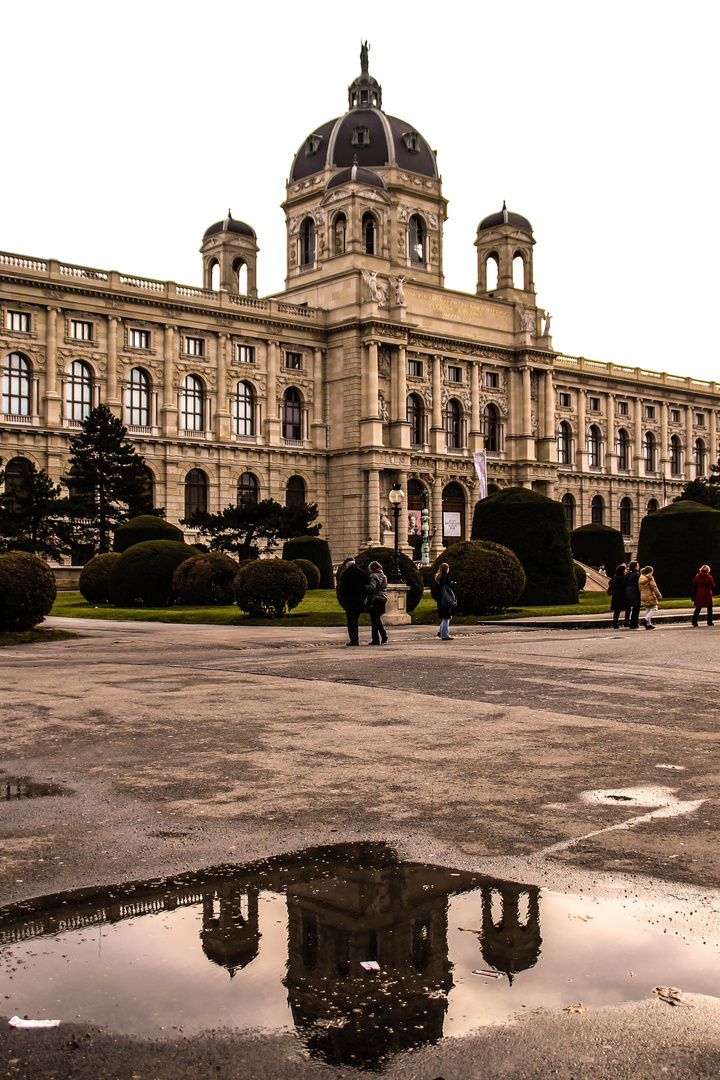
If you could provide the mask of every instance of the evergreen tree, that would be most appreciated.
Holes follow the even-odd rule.
[[[74,527],[68,516],[69,512],[68,499],[63,496],[60,486],[55,484],[46,472],[24,458],[14,460],[12,479],[0,469],[0,551],[18,550],[46,556],[57,561],[70,552],[74,537]]]
[[[259,502],[241,500],[236,506],[230,505],[216,514],[198,511],[182,523],[196,527],[202,535],[210,537],[209,549],[237,553],[241,559],[255,557],[258,552],[256,541],[265,540],[265,550],[272,550],[282,541],[291,539],[297,536],[316,536],[320,531],[320,525],[310,525],[318,516],[317,504],[303,504],[299,506],[283,506],[274,500],[266,499]]]
[[[106,405],[102,404],[92,410],[83,423],[80,434],[70,440],[70,468],[63,480],[70,490],[69,505],[85,544],[91,544],[100,554],[110,551],[114,529],[128,519],[141,514],[158,513],[153,507],[153,500],[148,488],[147,472],[143,458],[126,439],[127,429],[112,413]]]
[[[701,478],[689,481],[685,486],[681,495],[676,497],[672,502],[692,501],[720,510],[720,468],[716,465],[710,466],[714,473],[707,479]]]

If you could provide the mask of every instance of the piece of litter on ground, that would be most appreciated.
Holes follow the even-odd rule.
[[[669,764],[657,764],[655,767],[659,769],[671,770],[680,771],[685,771],[685,767],[677,765]]]
[[[656,994],[660,999],[673,1006],[678,1006],[693,1007],[691,1003],[685,1000],[682,996],[682,992],[679,988],[662,986],[656,986],[651,992]]]
[[[458,930],[462,932],[468,932],[478,934],[482,934],[482,930],[480,929],[467,928],[463,927],[458,927]]]
[[[368,961],[364,961],[360,962],[360,966],[367,971],[381,971],[380,966],[378,962],[373,960]]]
[[[24,1019],[14,1015],[8,1022],[10,1026],[18,1028],[52,1028],[60,1025],[61,1020]]]
[[[585,1007],[580,1003],[568,1005],[562,1010],[570,1013],[582,1013],[586,1011]]]
[[[593,917],[588,915],[580,915],[568,914],[568,919],[586,922],[592,920]]]
[[[341,1029],[346,1025],[347,1021],[341,1018],[335,1019],[319,1019],[314,1022],[314,1026],[325,1030],[334,1029]]]
[[[500,978],[501,974],[500,972],[487,970],[473,970],[472,973],[473,974],[495,979]]]

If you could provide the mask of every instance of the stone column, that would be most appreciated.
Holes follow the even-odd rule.
[[[432,404],[431,449],[432,453],[444,453],[446,449],[443,424],[442,411],[441,366],[441,359],[440,355],[434,355],[432,363]]]
[[[615,395],[607,392],[606,397],[607,442],[606,455],[607,471],[613,475],[617,473],[617,456],[615,444]]]
[[[267,341],[266,375],[267,384],[266,403],[265,428],[266,442],[278,444],[281,436],[281,421],[278,415],[277,394],[277,378],[279,341]]]
[[[106,404],[116,417],[122,417],[122,402],[118,396],[117,347],[117,337],[118,317],[109,315],[107,326],[107,366],[106,389]]]
[[[313,448],[323,450],[327,449],[327,425],[325,421],[324,394],[323,361],[325,350],[321,348],[313,348],[313,413],[311,427],[311,437]],[[377,411],[377,393],[376,395],[376,413]]]
[[[393,447],[410,449],[410,432],[407,420],[407,367],[406,350],[404,346],[397,346],[393,360],[396,373],[395,384],[396,392],[391,415],[394,421],[391,427],[391,443]]]
[[[376,341],[371,340],[364,343],[366,350],[363,357],[362,370],[362,418],[376,418],[378,414],[378,345]]]
[[[578,429],[577,433],[576,456],[576,468],[583,473],[586,469],[587,457],[586,407],[585,391],[581,388],[577,390],[577,399],[578,403],[577,412],[577,423]]]
[[[58,391],[57,364],[57,321],[58,309],[53,307],[47,308],[46,362],[45,391],[43,396],[44,406],[44,417],[46,425],[59,426],[61,418],[61,397]]]
[[[634,464],[634,471],[637,476],[642,476],[644,466],[643,449],[643,436],[642,427],[643,423],[642,410],[642,400],[638,397],[634,400],[635,414],[635,429],[634,452],[635,461]]]
[[[669,432],[668,428],[669,414],[669,406],[664,402],[660,403],[661,417],[661,431],[659,453],[659,469],[662,476],[666,478],[669,474]]]
[[[484,449],[484,435],[480,412],[480,362],[474,359],[470,364],[470,383],[471,405],[469,444],[471,452]]]
[[[691,406],[685,405],[685,412],[686,446],[684,475],[686,480],[691,479],[691,465],[693,461],[694,450],[693,427],[693,411]]]
[[[546,441],[545,452],[545,460],[552,462],[557,462],[557,435],[555,421],[555,397],[553,372],[549,370],[545,372],[544,383],[545,390],[544,411],[544,437]]]
[[[216,407],[213,419],[214,438],[221,441],[229,441],[231,432],[231,416],[228,407],[227,376],[227,360],[228,334],[221,333],[218,337],[217,346],[217,392]]]
[[[715,408],[711,407],[709,415],[709,436],[708,459],[708,465],[707,472],[710,473],[710,466],[717,463],[718,457],[717,434],[717,414]]]
[[[161,409],[162,427],[163,434],[167,436],[174,436],[178,434],[178,410],[174,386],[175,356],[175,327],[166,323],[164,333],[163,382],[163,400]]]
[[[531,369],[527,366],[522,369],[522,413],[523,435],[528,436],[532,434],[531,408]]]
[[[366,506],[366,535],[363,540],[371,540],[377,545],[380,541],[380,472],[376,469],[370,469],[366,471],[367,483]]]
[[[443,536],[442,513],[442,493],[443,483],[438,477],[430,494],[430,523],[431,545],[431,559],[434,559],[443,549],[442,534]]]

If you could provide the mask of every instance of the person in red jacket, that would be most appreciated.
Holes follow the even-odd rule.
[[[695,606],[692,621],[694,627],[698,627],[699,614],[704,606],[707,610],[707,626],[713,626],[713,596],[715,585],[713,578],[710,573],[710,566],[704,563],[695,577],[692,584],[692,596]]]

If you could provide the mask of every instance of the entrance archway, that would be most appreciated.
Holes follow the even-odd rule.
[[[443,546],[446,547],[465,538],[465,511],[466,503],[465,494],[460,484],[454,482],[449,484],[444,488],[442,498],[442,518]]]
[[[413,552],[412,557],[414,561],[420,562],[422,554],[421,513],[423,505],[423,494],[426,490],[424,485],[418,480],[410,479],[407,486],[407,541]]]

